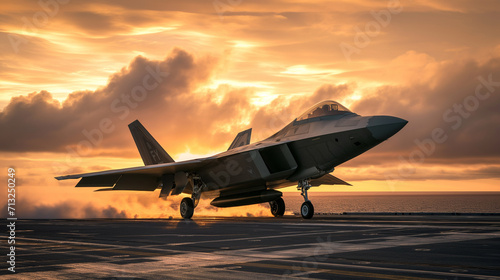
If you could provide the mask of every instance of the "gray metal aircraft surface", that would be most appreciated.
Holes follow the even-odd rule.
[[[272,215],[279,217],[285,213],[285,205],[281,192],[276,189],[297,185],[305,201],[300,210],[302,217],[308,219],[314,215],[314,208],[307,195],[309,188],[323,184],[334,185],[350,185],[342,180],[330,174],[336,166],[359,155],[386,140],[407,125],[407,120],[390,116],[368,116],[364,117],[354,113],[335,101],[324,101],[315,105],[282,129],[265,140],[250,144],[251,128],[239,133],[234,140],[227,151],[209,157],[179,162],[175,162],[169,155],[137,120],[131,123],[129,127],[145,166],[57,177],[58,180],[81,178],[76,187],[105,187],[96,191],[153,191],[160,187],[160,198],[183,193],[192,195],[181,200],[180,213],[183,218],[191,218],[202,194],[213,199],[211,205],[218,207],[231,207],[269,202]]]

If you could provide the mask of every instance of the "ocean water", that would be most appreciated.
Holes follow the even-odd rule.
[[[398,192],[376,193],[350,193],[320,192],[308,191],[309,198],[313,203],[316,213],[333,213],[356,212],[426,212],[455,213],[500,213],[500,192],[489,192],[459,193],[455,192],[443,193],[418,193]],[[304,201],[299,192],[295,193],[288,192],[284,192],[284,197],[287,213],[298,213],[301,205]]]

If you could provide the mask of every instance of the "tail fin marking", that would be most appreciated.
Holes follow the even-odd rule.
[[[153,137],[144,127],[138,120],[136,120],[129,124],[129,128],[140,154],[143,161],[145,165],[152,165],[162,163],[168,163],[175,162],[170,156]]]

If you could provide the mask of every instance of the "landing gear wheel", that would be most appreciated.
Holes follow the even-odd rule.
[[[194,213],[194,204],[192,199],[187,197],[185,198],[183,198],[180,204],[180,213],[183,219],[191,219]]]
[[[281,217],[284,215],[285,209],[285,205],[284,201],[281,197],[277,199],[269,202],[271,211],[274,217]]]
[[[303,203],[301,207],[301,214],[304,219],[310,219],[313,217],[314,213],[314,208],[311,202],[309,201],[307,201]]]

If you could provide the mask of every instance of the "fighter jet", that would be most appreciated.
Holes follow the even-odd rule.
[[[300,209],[303,219],[311,219],[314,214],[314,206],[308,198],[308,190],[312,187],[324,184],[331,185],[351,185],[331,174],[335,167],[363,153],[391,137],[407,124],[406,120],[390,116],[361,116],[349,110],[337,102],[328,100],[318,103],[269,138],[250,144],[251,128],[238,134],[227,151],[208,157],[185,161],[175,162],[138,120],[128,125],[145,166],[57,177],[56,180],[75,179],[81,178],[75,187],[103,187],[99,191],[153,191],[160,188],[160,198],[172,195],[188,194],[180,203],[180,213],[183,219],[191,219],[201,196],[212,198],[211,205],[218,207],[230,207],[263,203],[269,203],[271,212],[276,217],[284,216],[285,204],[281,193],[278,189],[295,185],[305,200]]]

